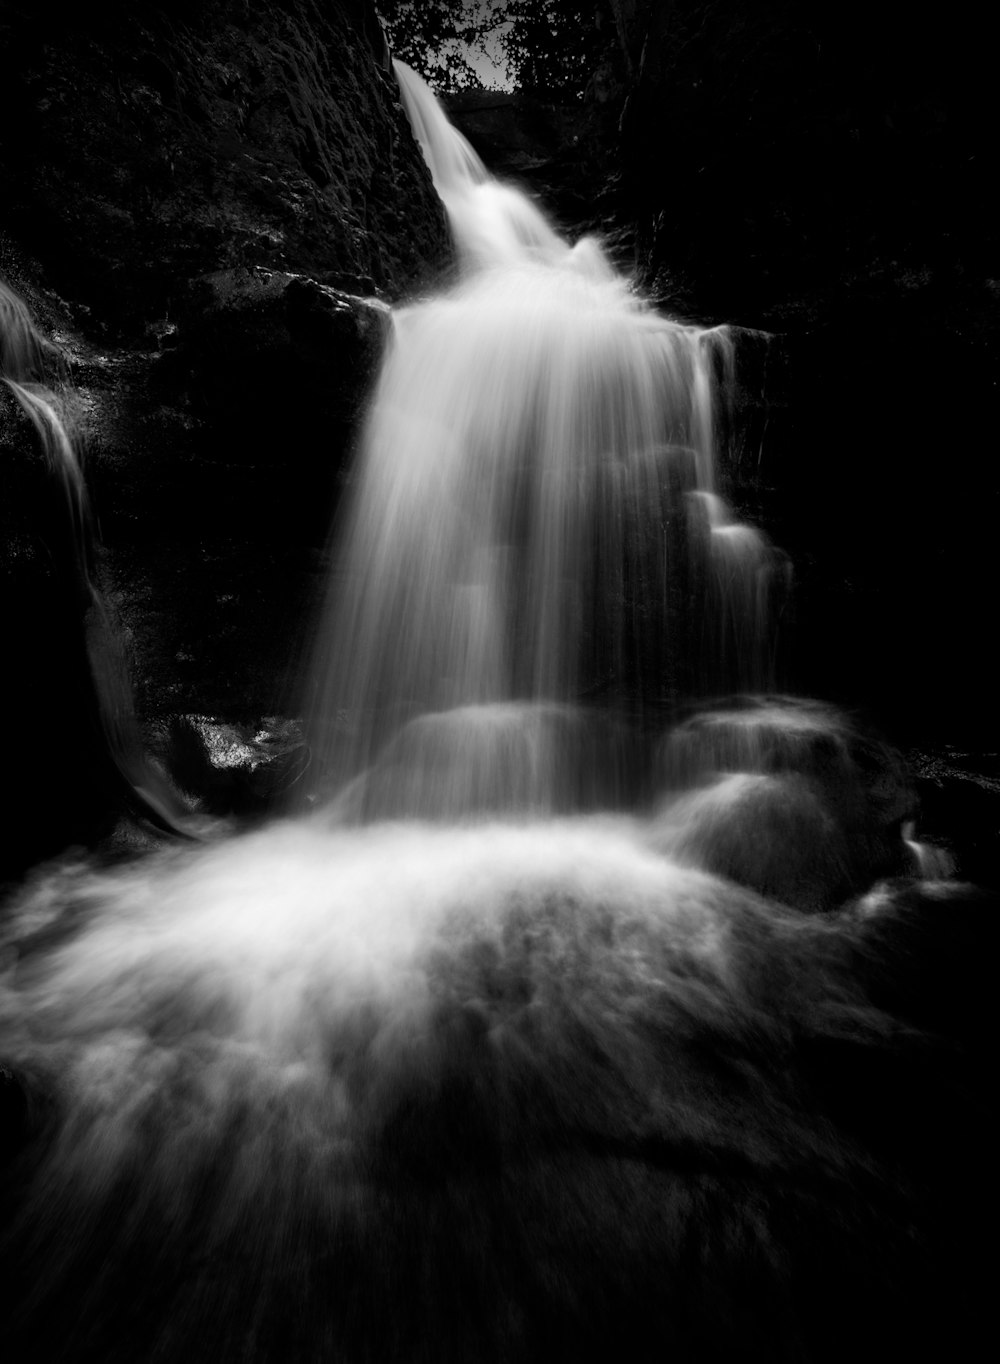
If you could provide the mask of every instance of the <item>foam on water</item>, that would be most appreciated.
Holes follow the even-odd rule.
[[[569,247],[519,192],[492,182],[425,92],[400,71],[409,106],[452,220],[463,273],[441,297],[400,310],[366,427],[354,494],[343,519],[316,666],[312,723],[319,810],[200,848],[175,848],[111,869],[77,858],[38,871],[0,915],[0,1329],[17,1359],[444,1362],[671,1358],[693,1364],[743,1355],[822,1362],[888,1356],[905,1321],[915,1341],[932,1325],[942,1274],[974,1268],[939,1207],[940,1130],[929,1161],[921,1148],[925,1078],[914,1062],[923,1002],[906,916],[938,932],[951,889],[870,886],[906,867],[913,795],[896,756],[824,706],[771,697],[714,707],[650,750],[610,707],[597,717],[578,702],[609,671],[655,693],[704,612],[731,679],[759,675],[771,563],[763,538],[734,520],[717,493],[714,378],[731,364],[730,338],[661,319],[612,272],[595,242]],[[31,386],[36,350],[24,309],[0,288],[9,385],[73,490],[77,482],[55,402]],[[933,1076],[945,1106],[973,1112],[965,1071],[951,1052]]]
[[[689,1065],[668,1040],[670,1016],[722,1011],[739,1031],[745,988],[769,997],[775,983],[755,982],[754,957],[774,934],[794,933],[794,920],[737,888],[659,856],[640,825],[600,819],[448,829],[414,823],[337,833],[316,819],[278,825],[201,850],[168,853],[110,873],[75,865],[41,875],[4,926],[0,1018],[4,1059],[24,1076],[43,1077],[68,1122],[52,1177],[70,1178],[61,1166],[68,1151],[72,1176],[100,1197],[144,1149],[155,1153],[179,1198],[190,1173],[182,1147],[185,1136],[214,1145],[237,1094],[263,1112],[273,1091],[289,1109],[281,1124],[308,1128],[303,1157],[324,1165],[332,1143],[355,1158],[380,1139],[401,1104],[433,1096],[467,1025],[474,1032],[485,1073],[510,1092],[526,1082],[514,1041],[536,1036],[540,1117],[495,1114],[499,1125],[556,1121],[604,1132],[631,1120],[607,1105],[610,1094],[647,1090],[659,1065]],[[594,1094],[581,1081],[601,1053],[612,1060]],[[162,1111],[168,1096],[191,1085],[179,1124]]]
[[[629,1129],[625,1095],[649,1087],[667,1015],[695,1008],[707,985],[719,998],[743,965],[731,959],[730,938],[746,936],[734,914],[762,915],[751,896],[659,857],[629,821],[596,820],[450,830],[414,823],[338,833],[316,819],[285,823],[200,850],[173,851],[109,873],[72,863],[40,875],[5,923],[1,945],[0,1028],[4,1059],[29,1086],[39,1084],[64,1117],[45,1168],[54,1214],[97,1218],[140,1160],[146,1170],[143,1200],[192,1216],[204,1163],[222,1156],[240,1175],[212,1192],[210,1234],[221,1237],[234,1218],[266,1259],[280,1261],[267,1220],[257,1222],[242,1198],[273,1193],[271,1158],[298,1162],[326,1201],[348,1198],[370,1162],[382,1160],[402,1111],[437,1105],[445,1077],[458,1071],[477,1096],[475,1130],[449,1134],[446,1143],[487,1142],[523,1142],[552,1123],[599,1133]],[[58,1234],[34,1201],[35,1234]],[[597,1065],[599,1092],[580,1081]],[[233,1125],[244,1111],[252,1126]]]

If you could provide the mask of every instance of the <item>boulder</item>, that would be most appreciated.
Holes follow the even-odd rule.
[[[831,911],[881,878],[916,872],[917,848],[909,834],[917,809],[916,795],[901,756],[855,720],[820,702],[777,696],[738,698],[698,712],[667,735],[660,749],[659,768],[666,793],[652,832],[655,847],[809,913]]]

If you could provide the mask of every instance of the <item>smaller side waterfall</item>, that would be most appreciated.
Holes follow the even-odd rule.
[[[97,582],[96,535],[72,422],[65,399],[66,383],[50,381],[50,371],[59,367],[59,354],[42,340],[23,301],[0,281],[0,379],[34,427],[50,486],[56,532],[49,548],[67,603],[66,620],[77,622],[80,632],[79,648],[87,679],[88,705],[93,711],[93,724],[126,802],[133,811],[168,832],[181,833],[178,821],[184,813],[174,793],[151,765],[144,752],[134,713],[131,686],[116,630]]]
[[[399,310],[365,428],[353,489],[333,545],[329,599],[313,675],[312,729],[316,768],[331,791],[366,770],[403,724],[429,714],[486,706],[566,706],[597,695],[637,705],[683,693],[764,687],[769,680],[767,615],[774,556],[758,532],[734,523],[717,491],[716,418],[732,379],[733,345],[727,329],[690,327],[658,316],[615,272],[595,239],[569,246],[526,195],[494,179],[418,77],[396,63],[404,103],[448,213],[458,258],[458,279],[438,295]],[[567,802],[553,789],[553,806]]]

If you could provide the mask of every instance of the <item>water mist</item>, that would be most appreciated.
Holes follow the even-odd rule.
[[[12,1360],[369,1362],[718,1361],[749,1357],[836,1364],[949,1340],[959,1282],[974,1268],[963,1223],[944,1212],[946,1196],[972,1194],[949,1127],[927,1125],[929,1106],[967,1117],[966,1156],[980,1130],[962,1057],[925,1045],[919,963],[962,896],[946,884],[878,880],[914,871],[913,792],[896,755],[821,704],[760,697],[708,707],[659,741],[651,721],[666,696],[767,685],[767,614],[777,562],[762,536],[732,519],[719,495],[716,422],[733,359],[731,337],[662,319],[613,271],[595,240],[568,246],[526,196],[493,180],[414,75],[397,65],[406,104],[453,225],[458,275],[442,293],[399,310],[363,433],[354,486],[331,550],[331,584],[311,679],[312,811],[199,847],[174,846],[110,870],[73,855],[32,875],[0,919],[0,1338]],[[37,334],[23,310],[0,293],[6,357],[31,355]],[[14,376],[14,392],[54,453],[50,404]]]

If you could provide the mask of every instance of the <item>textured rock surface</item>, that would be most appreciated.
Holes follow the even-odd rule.
[[[345,471],[355,422],[383,342],[390,301],[434,276],[449,256],[443,214],[384,63],[382,34],[368,0],[272,6],[253,0],[168,4],[101,2],[59,18],[17,1],[0,10],[0,273],[60,352],[102,547],[92,566],[134,683],[140,717],[161,728],[166,716],[209,709],[258,731],[260,718],[294,702],[294,667],[324,566],[322,550]],[[79,643],[86,626],[60,563],[64,510],[42,470],[36,436],[4,389],[0,394],[0,598],[8,659],[0,690],[10,784],[20,807],[0,875],[77,839],[92,842],[111,828],[119,804],[94,733],[93,700]]]
[[[0,148],[7,228],[44,263],[54,288],[89,307],[96,320],[134,331],[167,317],[186,280],[210,271],[246,266],[337,276],[334,282],[356,293],[407,289],[441,256],[441,216],[395,95],[395,88],[363,28],[371,6],[312,3],[308,0],[276,7],[257,0],[216,0],[195,4],[130,4],[105,1],[66,15],[57,27],[36,5],[6,4],[0,34],[5,55],[0,101],[5,136]]]
[[[952,268],[986,269],[996,242],[995,227],[984,213],[993,148],[988,105],[987,56],[963,25],[917,25],[900,0],[889,0],[875,9],[852,1],[803,7],[788,0],[765,0],[751,9],[735,0],[652,0],[642,5],[643,55],[624,114],[622,143],[629,188],[639,220],[642,268],[667,296],[693,284],[701,305],[737,320],[744,310],[766,308],[774,318],[806,294],[892,282],[919,288],[922,275]]]

